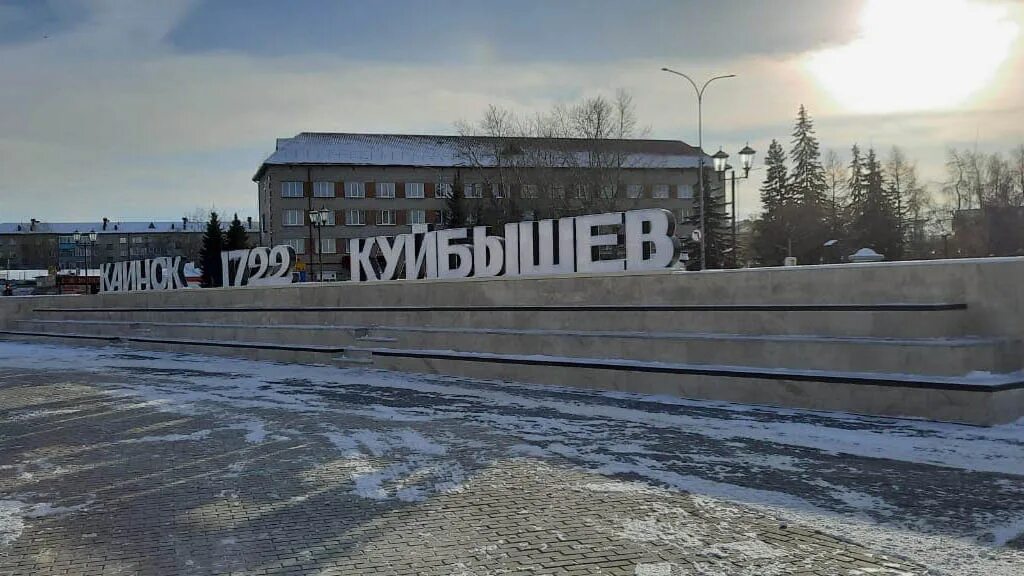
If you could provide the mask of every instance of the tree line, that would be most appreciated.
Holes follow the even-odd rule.
[[[955,219],[964,217],[962,211],[976,208],[985,211],[1024,207],[1024,144],[1014,149],[1008,158],[999,153],[987,154],[953,148],[948,152],[946,181],[941,184],[941,194],[933,194],[918,176],[916,164],[896,145],[882,159],[872,146],[865,151],[857,143],[851,147],[848,161],[844,163],[835,151],[827,151],[823,160],[811,117],[802,105],[798,112],[788,155],[777,140],[771,142],[765,161],[766,174],[760,189],[762,213],[753,223],[753,233],[745,253],[749,264],[767,266],[781,264],[788,255],[796,258],[799,263],[837,262],[854,249],[870,248],[892,260],[921,259],[934,257],[1004,255],[972,252],[964,246],[950,251],[948,239]],[[984,226],[984,222],[968,222],[966,228]],[[1019,244],[1009,252],[1018,254],[1024,245]]]

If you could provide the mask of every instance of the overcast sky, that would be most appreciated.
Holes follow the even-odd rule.
[[[706,92],[705,149],[734,152],[749,141],[762,159],[771,137],[788,143],[793,118],[801,102],[810,108],[823,146],[845,152],[854,142],[883,151],[900,144],[918,161],[925,180],[942,180],[945,149],[952,145],[1004,151],[1024,142],[1024,3],[1018,1],[934,0],[616,1],[612,0],[512,1],[424,0],[388,1],[161,0],[157,3],[122,0],[0,0],[0,220],[176,219],[201,207],[256,217],[256,188],[250,177],[273,148],[274,139],[306,131],[452,133],[455,120],[475,120],[490,103],[529,113],[623,87],[633,94],[641,121],[651,127],[651,136],[696,142],[696,104],[688,83],[658,70],[665,65],[701,78],[732,72],[739,77],[715,83]],[[757,211],[757,181],[742,185],[739,214]]]

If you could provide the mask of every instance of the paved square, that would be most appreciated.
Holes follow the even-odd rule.
[[[315,366],[299,366],[109,348],[98,349],[0,343],[0,574],[548,574],[743,575],[1024,574],[1024,426],[985,428],[748,407],[717,403]]]

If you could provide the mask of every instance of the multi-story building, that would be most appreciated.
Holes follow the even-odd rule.
[[[161,256],[181,256],[190,261],[197,261],[207,223],[189,221],[185,218],[175,222],[116,222],[105,218],[98,222],[45,222],[33,219],[28,222],[0,223],[0,269],[59,270],[95,268],[104,263]],[[249,231],[249,242],[254,245],[259,242],[258,223],[248,219],[242,223]],[[89,232],[96,232],[96,242],[89,242]],[[76,244],[74,236],[77,231],[81,237]]]
[[[303,262],[317,264],[322,257],[325,280],[348,278],[348,242],[350,238],[406,233],[440,225],[493,225],[506,222],[652,207],[670,209],[680,223],[694,211],[694,193],[698,180],[698,150],[678,140],[608,140],[325,133],[305,133],[277,140],[275,151],[263,162],[252,179],[257,182],[263,245],[290,244]],[[712,195],[722,192],[721,177],[711,171],[712,160],[705,156],[706,182]],[[461,190],[462,222],[451,222],[453,190]],[[328,215],[326,224],[315,230],[309,213],[324,210]],[[677,227],[679,236],[691,233],[686,226]],[[314,277],[319,266],[310,267]]]

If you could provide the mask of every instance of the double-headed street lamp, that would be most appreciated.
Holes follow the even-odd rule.
[[[324,207],[320,207],[322,209],[310,211],[309,216],[311,224],[317,229],[317,250],[319,269],[319,281],[323,282],[322,239],[322,227],[329,224],[330,211]]]
[[[699,200],[700,220],[701,270],[706,269],[706,251],[705,208],[706,194],[704,188],[704,178],[703,174],[704,160],[704,153],[702,143],[702,102],[705,89],[716,80],[736,77],[732,74],[712,77],[698,88],[697,83],[687,75],[663,66],[661,70],[685,78],[692,86],[697,97],[698,111],[698,130],[699,170],[698,174],[699,182]]]
[[[736,215],[737,210],[736,201],[736,178],[735,170],[730,167],[727,162],[729,155],[720,149],[716,154],[712,156],[714,169],[720,175],[720,179],[724,179],[724,174],[727,168],[730,172],[731,188],[731,228],[732,236],[731,251],[732,266],[736,268],[737,240]],[[748,178],[756,152],[748,144],[738,152],[743,173],[742,179]]]
[[[93,230],[84,235],[76,230],[73,234],[72,238],[74,243],[79,246],[83,246],[85,251],[85,276],[89,275],[90,262],[89,259],[91,248],[97,241],[97,233]]]

